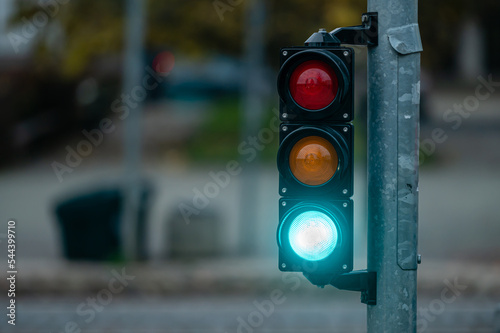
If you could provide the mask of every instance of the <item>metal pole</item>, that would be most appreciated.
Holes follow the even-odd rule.
[[[140,193],[141,135],[142,100],[133,99],[133,103],[130,104],[129,114],[125,120],[124,146],[125,156],[125,196],[123,213],[122,237],[124,253],[125,257],[129,260],[133,260],[137,259],[138,251],[137,236],[137,228],[140,199]],[[125,52],[123,82],[123,95],[130,95],[134,88],[140,85],[143,68],[142,58],[143,44],[144,18],[144,1],[140,0],[126,0],[126,18],[125,37],[126,43]]]
[[[417,22],[417,0],[368,0],[368,11],[378,13],[378,47],[368,48],[368,226],[368,270],[377,272],[377,305],[368,307],[367,317],[368,332],[416,332],[417,298],[417,259],[418,193],[418,172],[420,73],[420,56],[421,46]]]
[[[245,59],[244,57],[246,82],[243,99],[242,135],[241,142],[248,141],[250,137],[256,137],[262,117],[264,106],[263,87],[264,44],[266,9],[264,0],[252,0],[247,3],[246,14]],[[248,255],[255,254],[256,249],[257,229],[257,217],[255,208],[257,204],[257,197],[259,175],[258,166],[255,165],[246,169],[242,176],[240,200],[240,242],[241,246],[240,250],[242,255]],[[243,159],[240,163],[245,164],[248,162]]]

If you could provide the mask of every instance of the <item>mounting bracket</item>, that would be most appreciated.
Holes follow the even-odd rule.
[[[376,305],[377,274],[375,272],[363,270],[359,270],[343,274],[336,277],[329,283],[336,288],[343,290],[356,291],[361,291],[361,302],[368,305]]]
[[[362,14],[362,25],[356,26],[337,28],[329,33],[325,29],[321,29],[317,32],[313,33],[304,43],[307,46],[315,47],[326,46],[339,46],[340,44],[359,45],[364,45],[370,47],[378,45],[378,12],[370,12]]]
[[[340,40],[341,44],[359,45],[374,46],[378,45],[378,12],[369,12],[362,14],[362,25],[357,26],[345,27],[341,27],[334,30],[329,33],[334,36]]]

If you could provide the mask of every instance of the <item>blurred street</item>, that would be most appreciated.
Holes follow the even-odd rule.
[[[163,1],[1,0],[0,5],[0,309],[0,332],[41,333],[189,332],[212,333],[289,333],[366,332],[368,307],[360,302],[360,293],[313,286],[301,273],[280,272],[300,262],[287,257],[292,252],[305,259],[292,245],[303,243],[304,236],[296,241],[285,228],[299,220],[294,228],[305,236],[306,249],[328,245],[326,257],[308,257],[309,263],[329,264],[344,273],[350,265],[350,203],[344,202],[338,216],[321,214],[329,233],[319,229],[320,222],[291,212],[299,205],[326,196],[351,197],[354,207],[354,270],[367,269],[367,222],[386,218],[371,229],[371,249],[380,244],[390,254],[381,256],[391,271],[369,263],[380,273],[378,300],[385,317],[373,316],[369,325],[410,325],[416,311],[417,332],[500,333],[500,89],[499,2],[420,1],[418,23],[410,13],[398,16],[409,25],[385,31],[386,18],[379,9],[379,45],[354,46],[352,51],[329,46],[318,52],[316,38],[332,38],[325,31],[364,23],[365,30],[339,30],[372,39],[374,14],[360,15],[373,5],[365,0],[299,1]],[[367,156],[394,171],[370,188],[386,193],[391,212],[367,211]],[[376,102],[386,91],[368,96],[367,88],[385,76],[398,90],[398,98]],[[418,190],[418,292],[417,311],[413,310],[415,261],[415,194]],[[305,126],[310,150],[291,158],[292,152],[301,149],[293,131],[304,124],[321,126],[321,133]],[[401,62],[373,62],[376,51],[383,49],[382,39],[387,37]],[[319,29],[308,56],[295,63],[298,46]],[[417,114],[420,107],[419,184],[416,180]],[[395,133],[411,142],[406,146],[390,147]],[[397,1],[387,1],[392,15],[406,13]],[[411,255],[403,263],[392,261],[406,252]],[[390,119],[373,106],[389,112],[399,103]],[[385,123],[387,131],[377,132],[372,125]],[[292,181],[278,181],[286,168]],[[282,165],[279,173],[276,161],[280,144]],[[276,241],[280,215],[284,226]],[[295,172],[292,160],[303,163]],[[306,206],[308,213],[323,210]],[[418,56],[420,36],[424,51]],[[399,126],[389,126],[397,117]]]

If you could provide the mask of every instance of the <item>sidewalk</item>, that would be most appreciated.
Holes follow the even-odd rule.
[[[19,265],[17,288],[21,296],[46,294],[65,295],[94,293],[107,288],[110,281],[118,276],[125,276],[126,287],[123,292],[133,294],[164,295],[215,294],[219,295],[232,294],[268,294],[274,289],[283,289],[293,280],[300,279],[298,293],[341,294],[347,293],[329,286],[317,293],[318,288],[312,285],[299,273],[283,273],[279,271],[274,259],[219,259],[188,262],[168,262],[123,264],[107,264],[60,262],[25,262]],[[451,284],[461,285],[460,292],[465,297],[483,298],[500,301],[500,262],[490,264],[456,261],[423,261],[418,270],[418,294],[433,297],[440,297],[441,291]],[[7,288],[7,281],[2,279],[0,283],[0,290]]]

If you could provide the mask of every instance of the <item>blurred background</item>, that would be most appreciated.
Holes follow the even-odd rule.
[[[361,14],[367,10],[365,0],[269,0],[158,1],[6,0],[0,1],[0,222],[0,249],[7,256],[7,220],[16,220],[17,260],[17,326],[0,321],[1,332],[327,332],[365,332],[366,307],[359,302],[359,294],[312,287],[300,274],[283,274],[277,270],[278,176],[275,159],[279,142],[274,127],[278,105],[276,85],[280,47],[300,45],[316,30],[360,24]],[[423,257],[419,270],[419,332],[494,332],[500,329],[498,316],[500,297],[500,49],[499,2],[494,0],[472,1],[443,0],[438,2],[419,1],[419,21],[423,44],[421,84],[421,118],[419,250]],[[356,46],[355,187],[355,269],[366,268],[366,49]],[[445,301],[442,294],[452,290],[454,297]],[[8,290],[6,279],[1,280],[1,290]],[[6,258],[0,265],[7,272]]]

